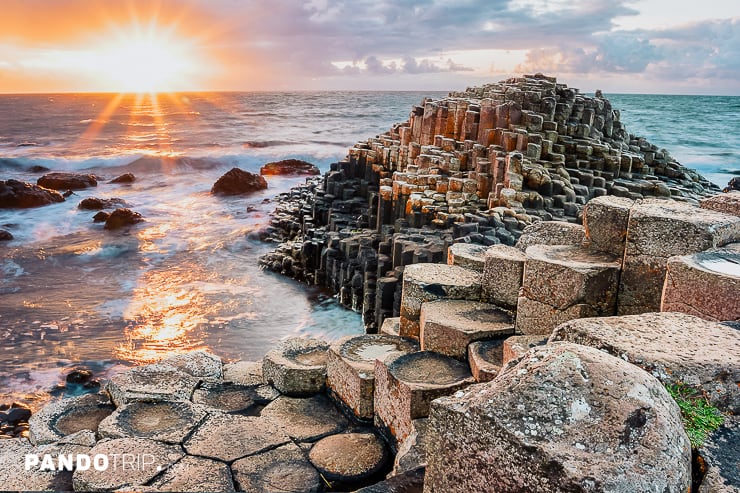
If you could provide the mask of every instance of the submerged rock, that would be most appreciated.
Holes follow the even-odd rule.
[[[9,180],[5,181],[0,181],[0,208],[28,208],[37,207],[64,201],[64,197],[56,191],[40,186],[14,180]]]
[[[143,217],[138,213],[126,208],[118,208],[108,216],[105,222],[105,229],[112,230],[136,224],[144,221]]]
[[[13,235],[9,232],[3,229],[0,229],[0,241],[9,241],[13,239]]]
[[[93,216],[93,221],[97,223],[98,222],[106,222],[110,216],[110,213],[102,211],[100,211]]]
[[[91,174],[80,174],[64,172],[53,172],[43,176],[37,180],[37,184],[46,188],[57,190],[79,190],[97,186],[97,178]]]
[[[260,168],[260,175],[316,175],[320,174],[320,170],[314,165],[305,161],[293,159],[280,160],[282,161],[271,162],[266,164]]]
[[[124,200],[117,198],[106,199],[102,199],[94,197],[84,198],[79,204],[77,208],[85,210],[98,210],[118,207],[119,206],[124,206],[127,204]]]
[[[211,194],[222,195],[237,195],[246,194],[265,189],[267,188],[267,183],[263,177],[237,168],[233,168],[218,179],[213,186],[211,190]]]
[[[128,184],[133,183],[136,179],[134,174],[132,173],[126,173],[113,179],[108,183],[117,184]]]

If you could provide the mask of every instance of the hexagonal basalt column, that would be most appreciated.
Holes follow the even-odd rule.
[[[424,351],[402,355],[390,355],[384,361],[376,360],[375,365],[376,386],[374,405],[375,413],[374,420],[377,427],[400,443],[412,432],[414,419],[428,416],[431,401],[441,396],[448,395],[474,382],[467,364],[437,353]]]
[[[607,252],[621,258],[624,253],[630,210],[634,203],[631,199],[613,196],[603,196],[591,199],[584,208],[584,224],[586,237],[590,247],[595,250]]]
[[[351,336],[339,340],[330,347],[327,365],[327,384],[330,392],[340,400],[358,417],[362,419],[373,419],[374,383],[375,378],[374,371],[376,358],[382,360],[393,352],[407,353],[419,351],[419,345],[414,341],[404,338],[382,334]]]
[[[740,250],[714,249],[692,255],[672,257],[668,259],[666,276],[661,303],[661,312],[683,312],[709,320],[720,321],[733,321],[740,320]]]
[[[482,276],[482,298],[486,301],[509,310],[515,310],[522,282],[526,256],[522,251],[516,248],[504,245],[495,245],[488,248],[485,254],[485,263]]]
[[[188,402],[134,402],[119,408],[100,423],[99,432],[101,438],[119,438],[132,437],[145,438],[167,443],[180,444],[188,436],[195,426],[203,420],[207,413],[202,407]]]
[[[240,491],[255,492],[262,492],[266,491],[283,492],[299,491],[312,492],[322,491],[322,483],[319,473],[311,464],[297,445],[290,443],[280,447],[243,458],[233,463],[231,467],[234,479],[240,487]]]
[[[487,247],[477,244],[457,243],[450,246],[448,250],[448,256],[447,261],[448,265],[455,265],[479,272],[483,271],[485,261],[484,257]]]
[[[491,339],[493,340],[478,341],[471,343],[468,347],[468,362],[474,377],[477,382],[486,382],[491,380],[496,377],[503,365],[503,349],[504,339]]]
[[[536,245],[528,248],[521,293],[518,302],[516,324],[517,331],[526,335],[547,334],[562,322],[576,318],[611,315],[615,314],[620,268],[620,263],[618,259],[606,253],[597,253],[578,246],[556,246]]]
[[[439,299],[480,300],[480,273],[457,266],[436,264],[416,264],[406,266],[404,271],[401,304],[400,336],[418,338],[420,328],[419,321],[422,303]]]
[[[729,243],[740,241],[740,217],[697,207],[685,203],[655,200],[645,200],[632,207],[630,214],[622,275],[620,281],[618,308],[618,314],[625,315],[659,311],[667,266],[668,258],[679,255],[688,255],[709,249],[723,246]]]
[[[46,444],[58,441],[64,437],[83,430],[90,430],[97,433],[100,423],[112,413],[115,409],[107,395],[102,394],[88,394],[81,396],[57,401],[49,404],[36,413],[32,415],[29,421],[29,439],[32,444],[37,445]]]
[[[513,336],[506,339],[503,343],[502,365],[506,365],[508,362],[521,356],[532,348],[543,345],[547,343],[548,335],[535,335],[531,336]]]
[[[114,403],[118,406],[137,401],[189,401],[193,392],[199,383],[200,378],[188,374],[175,367],[165,363],[157,363],[134,368],[126,372],[116,375],[108,382],[107,389]]]
[[[391,317],[384,320],[380,330],[380,333],[393,336],[398,336],[400,331],[400,317]]]
[[[328,343],[315,339],[292,338],[281,343],[264,357],[262,370],[264,382],[270,384],[284,394],[292,396],[306,396],[321,392],[325,389],[327,351],[329,347]]]
[[[493,305],[479,302],[459,300],[441,300],[422,304],[420,323],[421,327],[421,346],[423,351],[432,351],[461,360],[467,359],[467,350],[470,343],[478,340],[489,339],[514,333],[514,325],[510,317]]]

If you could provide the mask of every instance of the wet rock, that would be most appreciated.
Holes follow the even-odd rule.
[[[114,408],[106,394],[86,394],[81,396],[64,399],[50,403],[31,416],[29,420],[29,440],[36,445],[56,442],[67,436],[83,430],[90,430],[96,433],[100,423],[113,412]]]
[[[145,438],[167,443],[178,444],[201,422],[206,415],[206,411],[200,406],[196,406],[189,402],[134,402],[120,407],[101,422],[98,428],[98,432],[101,438],[117,438],[134,437]]]
[[[0,241],[8,241],[13,240],[13,236],[9,231],[2,229],[0,229]]]
[[[111,208],[115,208],[121,206],[125,206],[126,202],[120,198],[103,199],[92,197],[83,199],[79,204],[77,208],[85,210],[98,210]]]
[[[683,312],[713,321],[727,321],[740,320],[740,252],[727,249],[713,249],[691,255],[669,257],[667,264],[666,277],[661,300],[661,312]]]
[[[263,380],[284,394],[292,396],[305,396],[322,392],[325,388],[327,351],[330,344],[317,339],[291,338],[281,343],[264,357],[262,365]]]
[[[225,462],[229,462],[289,443],[290,439],[282,430],[279,425],[268,419],[260,417],[252,417],[228,414],[213,414],[208,416],[188,440],[183,444],[187,454],[210,458]]]
[[[341,339],[331,345],[328,355],[327,370],[327,385],[331,393],[335,396],[359,418],[364,419],[372,419],[373,415],[374,387],[374,366],[376,358],[382,360],[390,353],[399,352],[407,353],[419,350],[419,345],[411,340],[385,334],[368,334],[357,336],[349,336]]]
[[[468,347],[467,356],[469,365],[473,376],[477,382],[486,382],[491,380],[496,377],[503,365],[503,349],[504,339],[492,339],[488,340],[472,342]]]
[[[68,383],[77,384],[84,384],[91,381],[93,377],[93,373],[91,370],[83,368],[72,369],[66,376],[64,380]]]
[[[437,353],[425,351],[400,355],[391,354],[383,361],[375,360],[375,371],[376,385],[374,407],[375,411],[374,422],[390,439],[402,443],[412,432],[412,420],[428,417],[430,402],[436,398],[453,393],[469,385],[474,381],[467,364]]]
[[[211,190],[211,194],[222,195],[239,195],[251,193],[267,188],[267,183],[263,177],[237,168],[233,168],[216,181]]]
[[[68,471],[41,471],[39,466],[26,469],[25,464],[25,458],[27,454],[35,454],[39,451],[23,438],[13,438],[0,441],[0,484],[4,490],[11,491],[72,491],[72,473]]]
[[[75,491],[107,491],[124,488],[130,488],[145,485],[162,471],[170,467],[182,458],[184,454],[180,446],[168,445],[152,440],[140,438],[123,438],[119,439],[104,439],[97,443],[89,452],[90,456],[102,455],[107,457],[109,466],[106,470],[100,471],[93,467],[86,470],[76,470],[73,475],[73,483]]]
[[[699,463],[703,468],[704,476],[697,493],[731,493],[740,491],[740,417],[734,416],[727,416],[723,425],[709,436],[699,451]]]
[[[110,379],[106,388],[116,406],[121,406],[125,404],[137,401],[147,401],[151,402],[164,401],[189,401],[200,379],[181,371],[173,366],[163,363],[149,365],[135,368],[116,375]]]
[[[80,190],[97,186],[97,178],[91,174],[82,174],[63,172],[52,172],[41,177],[36,181],[39,186],[54,190]]]
[[[514,334],[514,324],[510,316],[490,304],[461,300],[439,300],[431,302],[422,303],[420,320],[421,332],[421,348],[425,351],[432,351],[461,360],[466,360],[468,355],[468,346],[471,342]]]
[[[93,221],[97,223],[100,222],[106,222],[110,216],[110,213],[102,211],[100,211],[93,216]]]
[[[525,252],[531,245],[581,245],[586,238],[585,229],[579,225],[556,221],[540,221],[527,226],[524,230],[515,247]]]
[[[509,310],[516,310],[519,291],[521,287],[526,257],[524,253],[515,247],[503,245],[495,245],[488,248],[484,257],[485,261],[482,276],[482,298],[493,304]]]
[[[230,493],[235,491],[232,476],[229,466],[221,462],[208,459],[190,456],[185,456],[153,481],[148,486],[136,491],[166,492],[194,492],[198,491],[218,493]]]
[[[126,208],[117,208],[106,219],[104,228],[108,230],[114,230],[129,226],[131,226],[144,221],[143,217],[138,213]]]
[[[0,181],[0,208],[31,208],[62,202],[64,201],[64,197],[56,191],[39,186],[15,180],[9,180],[5,181]]]
[[[266,164],[260,168],[260,175],[320,175],[320,170],[314,165],[305,161],[293,159],[280,160],[282,161],[271,162]]]
[[[309,460],[328,480],[340,482],[345,488],[371,478],[383,469],[388,460],[388,453],[384,443],[375,433],[348,433],[346,434],[333,435],[322,439],[313,446],[309,454]]]
[[[348,425],[347,419],[339,412],[331,401],[323,394],[307,398],[280,397],[265,407],[261,413],[261,417],[268,419],[278,427],[281,431],[289,436],[294,440],[300,442],[310,442],[315,441],[326,436],[342,432]]]
[[[524,491],[533,493],[583,491],[659,491],[669,493],[687,492],[691,479],[691,453],[689,441],[682,427],[679,409],[660,382],[635,366],[596,349],[569,343],[557,343],[533,349],[515,363],[509,364],[493,382],[476,386],[433,402],[429,423],[428,462],[425,480],[425,492]]]
[[[323,483],[318,472],[306,458],[301,450],[293,442],[278,448],[246,457],[233,463],[231,467],[234,479],[238,486],[239,491],[254,493],[264,492],[287,493],[299,491],[309,493],[323,491]]]
[[[119,176],[111,180],[109,183],[116,184],[128,184],[133,183],[136,179],[135,175],[132,173],[126,173],[124,174]]]
[[[599,348],[642,368],[666,384],[682,382],[696,389],[719,409],[736,413],[740,411],[740,362],[736,355],[740,353],[740,332],[725,325],[682,313],[649,313],[640,315],[584,319],[570,321],[558,327],[552,334],[549,341],[568,341]]]

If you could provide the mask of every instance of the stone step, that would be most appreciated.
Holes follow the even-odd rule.
[[[521,288],[526,257],[522,251],[514,247],[503,245],[495,245],[488,248],[484,256],[485,260],[482,276],[482,296],[483,300],[508,310],[515,310],[517,303],[520,288]]]
[[[493,305],[474,301],[458,300],[440,300],[422,303],[420,319],[420,337],[422,351],[432,351],[461,360],[466,360],[468,352],[468,345],[472,342],[485,339],[490,339],[514,333],[514,324],[509,315],[503,312]]]
[[[630,210],[635,202],[631,199],[612,196],[605,196],[592,199],[585,206],[583,215],[586,238],[590,248],[599,251],[611,253],[619,258],[623,257],[624,253]]]
[[[485,262],[485,257],[486,247],[481,245],[470,243],[457,243],[449,246],[447,261],[448,265],[455,265],[476,271],[482,273]]]
[[[568,320],[592,316],[606,316],[615,314],[620,270],[620,260],[607,253],[596,252],[579,246],[535,245],[527,248],[522,287],[518,301],[516,323],[517,332],[527,335],[548,334],[559,324]]]
[[[391,353],[407,353],[419,351],[419,344],[410,339],[384,334],[368,334],[357,336],[349,336],[341,339],[332,344],[328,352],[327,369],[327,385],[329,392],[347,407],[357,418],[372,420],[375,383],[374,369],[376,360],[382,360]]]
[[[675,256],[668,259],[665,282],[661,302],[661,312],[681,312],[698,316],[707,320],[720,321],[740,321],[740,244],[730,244],[729,248],[713,249],[687,256]]]
[[[292,338],[280,343],[277,347],[266,354],[263,360],[262,371],[264,383],[274,386],[277,390],[286,395],[299,397],[311,395],[321,392],[325,389],[326,377],[326,362],[329,343],[316,339]]]
[[[448,395],[475,382],[467,364],[441,354],[427,351],[406,354],[392,354],[383,361],[375,360],[375,378],[374,423],[386,436],[391,442],[401,443],[409,436],[413,429],[412,421],[419,418],[427,417],[431,401],[441,396]]]
[[[419,322],[422,303],[439,299],[479,300],[481,292],[480,279],[480,273],[472,270],[457,266],[436,264],[416,264],[406,266],[404,270],[401,303],[401,310],[400,335],[406,337],[419,338],[420,326]]]

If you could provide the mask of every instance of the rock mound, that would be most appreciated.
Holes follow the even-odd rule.
[[[0,181],[0,208],[28,208],[37,207],[64,201],[64,197],[56,191],[40,186],[14,180]]]
[[[78,209],[89,210],[99,210],[119,207],[120,206],[125,206],[126,202],[124,200],[117,198],[106,199],[102,199],[94,197],[90,197],[82,200],[78,205]]]
[[[239,195],[251,193],[267,188],[267,183],[263,177],[237,168],[233,168],[218,179],[211,189],[211,194],[222,195]]]
[[[109,183],[116,184],[128,184],[133,183],[136,179],[135,175],[132,173],[126,173],[124,174],[119,176],[111,180]]]
[[[266,164],[260,168],[260,175],[316,175],[320,174],[320,170],[314,165],[305,161],[293,159],[280,160],[282,161],[271,162]]]
[[[91,174],[80,174],[64,172],[53,172],[45,175],[37,180],[37,185],[54,190],[79,190],[97,186],[97,178]]]
[[[105,222],[105,229],[110,230],[118,229],[136,224],[144,221],[143,217],[138,213],[126,208],[118,208],[108,216]]]

